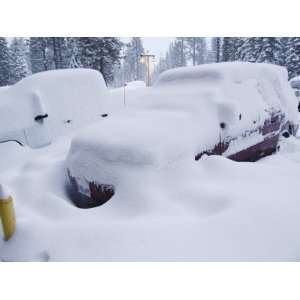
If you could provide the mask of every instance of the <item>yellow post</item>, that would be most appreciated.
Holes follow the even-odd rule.
[[[13,204],[13,198],[6,193],[5,193],[3,188],[0,184],[0,218],[2,222],[2,226],[4,235],[4,238],[6,241],[10,239],[13,235],[15,231],[16,227],[16,221],[15,212]]]

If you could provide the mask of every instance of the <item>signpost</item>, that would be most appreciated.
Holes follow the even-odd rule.
[[[145,63],[146,67],[147,74],[146,81],[146,85],[149,86],[151,85],[151,62],[153,62],[155,58],[155,55],[151,54],[150,55],[148,50],[145,54],[141,54],[140,56],[143,63]]]

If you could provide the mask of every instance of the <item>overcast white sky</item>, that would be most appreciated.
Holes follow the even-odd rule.
[[[174,37],[142,37],[144,47],[145,51],[149,50],[150,53],[156,55],[156,58],[159,58],[160,56],[165,54],[171,41],[174,40]],[[130,38],[125,37],[120,39],[125,42],[129,42],[130,40]]]

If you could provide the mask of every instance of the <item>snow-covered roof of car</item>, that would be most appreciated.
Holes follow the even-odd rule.
[[[182,81],[195,80],[204,81],[202,80],[212,81],[225,80],[237,81],[239,82],[243,80],[251,79],[255,79],[259,80],[267,77],[272,78],[280,76],[287,78],[287,74],[285,68],[275,65],[263,63],[235,62],[225,62],[221,63],[215,63],[199,65],[197,66],[183,67],[171,69],[164,72],[160,75],[156,84],[161,85],[166,83]]]
[[[155,88],[163,88],[170,87],[172,90],[181,88],[186,90],[190,93],[200,93],[200,91],[216,95],[213,98],[218,98],[221,103],[235,101],[245,113],[256,107],[263,105],[266,109],[270,109],[280,110],[285,113],[288,119],[295,122],[298,122],[297,101],[293,92],[288,82],[288,74],[286,68],[276,65],[261,63],[237,62],[220,63],[206,64],[198,66],[176,68],[163,72],[156,83]]]
[[[0,136],[8,132],[24,129],[36,125],[34,120],[36,108],[36,102],[40,102],[44,110],[49,116],[48,121],[51,138],[64,134],[65,130],[75,129],[94,120],[99,119],[101,114],[101,103],[107,91],[106,85],[100,72],[88,69],[65,69],[63,70],[54,70],[37,73],[27,77],[9,88],[1,89],[0,94],[0,117],[2,121],[0,131]],[[67,125],[63,122],[70,120]],[[39,99],[39,101],[34,100]]]

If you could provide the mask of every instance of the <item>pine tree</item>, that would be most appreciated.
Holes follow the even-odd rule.
[[[220,62],[221,60],[221,38],[219,37],[216,37],[212,38],[212,51],[214,54],[215,58],[215,62]]]
[[[263,47],[263,39],[261,38],[254,37],[250,37],[248,38],[244,38],[244,42],[238,50],[238,60],[242,61],[253,62],[257,62],[259,57],[261,54]]]
[[[234,61],[240,60],[239,59],[239,55],[244,44],[246,39],[242,37],[235,37],[234,40],[233,44],[234,52],[232,59]]]
[[[188,38],[184,38],[186,42],[187,46],[188,57],[192,59],[192,65],[195,66],[196,64],[196,46],[197,42],[196,37],[186,37]]]
[[[48,38],[48,45],[49,49],[51,46],[53,54],[53,59],[54,67],[55,69],[59,69],[66,68],[68,65],[67,49],[66,38],[64,37],[50,37],[52,38]]]
[[[6,39],[4,37],[0,37],[0,86],[5,86],[9,84],[9,52]]]
[[[248,37],[250,38],[245,38],[243,43],[240,47],[238,51],[238,60],[252,62],[269,63],[273,64],[284,65],[284,51],[282,43],[280,38],[270,37]]]
[[[30,55],[31,69],[32,73],[36,73],[54,68],[52,66],[51,54],[47,46],[48,42],[48,38],[40,37],[31,37],[30,40],[30,46],[29,44],[30,51]]]
[[[114,76],[114,67],[120,65],[120,53],[122,45],[122,44],[119,38],[113,37],[104,37],[103,39],[104,43],[104,47],[101,53],[101,51],[100,50],[101,56],[102,54],[104,58],[103,63],[102,73],[106,82],[109,84],[109,83],[113,82]]]
[[[66,49],[67,47],[66,54],[66,64],[67,68],[79,68],[80,66],[79,47],[79,38],[75,37],[67,37],[66,40]]]
[[[187,48],[187,55],[192,61],[193,66],[198,65],[204,63],[206,55],[206,43],[205,38],[199,37],[186,37],[188,38],[184,38],[186,42]]]
[[[23,38],[14,38],[11,43],[9,49],[9,64],[10,74],[9,78],[10,84],[13,84],[17,82],[28,75],[29,71],[28,72],[28,67],[26,59],[26,46],[25,46]]]
[[[30,51],[30,38],[21,38],[23,39],[24,51],[25,59],[27,67],[28,74],[26,75],[28,75],[32,74],[31,69]]]
[[[173,68],[186,66],[187,62],[187,47],[184,38],[176,38],[176,40],[170,44],[168,54],[169,58],[168,59],[169,68]]]
[[[78,57],[80,66],[86,68],[91,68],[100,71],[105,79],[106,83],[112,83],[114,74],[113,72],[115,64],[119,64],[120,59],[119,56],[121,48],[121,43],[119,39],[114,37],[106,37],[102,38],[92,37],[80,37],[78,40]]]
[[[275,64],[281,65],[284,63],[282,53],[283,55],[283,48],[281,43],[280,38],[272,37],[264,37],[259,39],[263,40],[262,41],[262,46],[261,51],[258,57],[257,62],[261,62]]]
[[[233,61],[235,60],[237,48],[236,49],[237,39],[239,38],[233,37],[224,37],[222,40],[222,44],[221,49],[222,47],[221,54],[221,61]]]
[[[130,42],[130,43],[126,45],[126,49],[125,54],[126,57],[124,63],[124,71],[126,75],[126,81],[141,80],[145,80],[146,72],[145,64],[141,63],[141,56],[144,52],[144,48],[140,37],[133,37]]]
[[[298,37],[290,37],[292,38],[287,38],[284,45],[285,53],[285,66],[287,67],[289,75],[289,78],[292,78],[296,76],[300,75],[300,38]]]
[[[178,65],[182,67],[187,65],[187,48],[186,44],[185,39],[184,37],[178,37],[177,36],[176,41],[173,46],[177,48],[176,51],[179,55],[179,59],[180,65]]]

